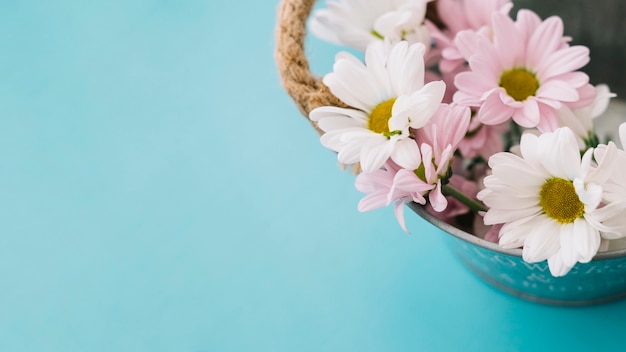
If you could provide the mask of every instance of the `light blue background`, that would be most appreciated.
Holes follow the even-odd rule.
[[[354,175],[338,170],[334,155],[320,146],[317,136],[281,89],[273,60],[275,15],[278,1],[211,0],[0,1],[0,351],[447,351],[623,350],[626,301],[585,308],[560,308],[527,303],[498,292],[477,280],[450,255],[439,232],[407,212],[412,235],[405,235],[396,224],[390,208],[362,215],[355,209],[361,194],[353,188]],[[316,73],[322,74],[330,70],[335,47],[311,39],[308,51]]]

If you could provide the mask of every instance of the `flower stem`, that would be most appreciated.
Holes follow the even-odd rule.
[[[467,196],[449,184],[447,184],[442,186],[442,193],[445,195],[450,196],[456,199],[471,209],[471,210],[476,212],[481,211],[486,211],[488,210],[482,203]]]

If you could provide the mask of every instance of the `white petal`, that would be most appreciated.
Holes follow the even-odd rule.
[[[619,125],[619,135],[620,143],[622,147],[622,150],[626,150],[626,122],[623,123]]]
[[[560,246],[560,238],[559,227],[557,223],[550,219],[545,217],[538,217],[538,220],[528,235],[524,243],[523,254],[523,259],[527,262],[537,262],[545,260],[558,251]]]
[[[544,133],[539,138],[539,150],[543,151],[542,164],[551,175],[565,179],[572,180],[581,173],[581,158],[578,143],[574,134],[569,128],[561,128],[552,133]]]
[[[579,258],[578,251],[576,247],[576,229],[572,223],[561,225],[560,230],[560,254],[564,264],[568,266],[573,267],[577,262]]]
[[[577,219],[574,223],[574,246],[578,254],[577,259],[578,262],[585,263],[589,262],[595,255],[598,251],[600,245],[601,239],[599,231],[590,226],[585,219]]]
[[[359,127],[357,128],[347,128],[329,131],[321,136],[320,139],[322,145],[334,151],[339,152],[347,146],[353,144],[358,147],[363,141],[377,135],[370,131]]]
[[[486,213],[483,220],[486,225],[491,225],[507,223],[521,219],[534,217],[540,214],[542,210],[539,206],[535,207],[532,207],[512,210],[506,209],[505,210],[492,208]]]
[[[409,128],[410,122],[410,116],[412,108],[412,102],[410,97],[406,95],[400,95],[396,100],[392,108],[392,115],[388,122],[388,124],[390,131],[400,130],[401,132]]]
[[[610,98],[617,96],[613,93],[611,93],[608,86],[604,84],[596,85],[596,91],[597,93],[596,98],[593,104],[589,115],[593,118],[597,117],[603,114],[606,110],[609,104]]]
[[[551,256],[548,260],[548,264],[551,274],[555,277],[561,277],[565,275],[570,271],[574,264],[566,264],[564,261],[560,252],[558,252]]]
[[[356,143],[352,142],[353,143],[348,143],[342,146],[339,150],[334,150],[338,152],[337,157],[339,162],[349,165],[350,164],[354,164],[360,161],[361,150],[362,146],[360,143]],[[327,147],[331,150],[333,148]],[[323,137],[326,135],[322,136]]]
[[[349,105],[364,111],[370,111],[381,102],[385,101],[391,97],[389,93],[381,92],[377,83],[368,71],[365,66],[356,66],[351,61],[341,60],[334,64],[332,72],[326,75],[323,79],[324,84],[327,85],[333,94],[342,101]]]
[[[573,183],[574,187],[579,199],[585,206],[585,212],[589,213],[593,211],[597,208],[600,203],[602,199],[602,186],[593,183],[585,185],[583,180],[580,178],[574,178]]]
[[[397,95],[392,92],[392,88],[387,66],[387,62],[389,54],[386,49],[387,44],[380,41],[378,41],[369,45],[365,53],[365,61],[368,71],[372,76],[378,87],[376,88],[382,91],[387,92],[391,95]]]
[[[535,223],[536,217],[530,217],[528,218],[519,219],[503,225],[500,230],[500,239],[499,244],[504,248],[509,249],[522,247],[525,241],[533,227]]]
[[[347,117],[335,117],[331,118],[325,118],[321,119],[318,123],[319,128],[326,132],[338,130],[349,129],[364,129],[363,123],[359,120]]]
[[[422,88],[424,84],[424,54],[425,48],[423,44],[419,43],[414,44],[409,47],[405,47],[407,42],[401,42],[392,48],[388,61],[387,68],[393,89],[393,93],[398,96],[404,94],[409,95]]]
[[[374,171],[382,167],[385,162],[389,159],[395,143],[391,143],[386,137],[380,135],[380,138],[373,139],[368,143],[363,145],[361,149],[360,161],[363,171],[368,172]]]
[[[391,155],[392,160],[397,164],[402,167],[406,169],[413,170],[418,169],[422,162],[419,148],[417,144],[413,139],[408,138],[406,139],[400,140],[395,144],[394,149]]]
[[[409,110],[410,126],[411,127],[416,129],[424,126],[438,109],[445,93],[445,83],[442,81],[435,81],[427,84],[421,89],[410,96]],[[394,105],[394,115],[395,113],[395,103]]]
[[[312,121],[319,121],[326,118],[343,117],[348,117],[360,122],[362,126],[366,126],[368,115],[362,111],[348,108],[343,108],[328,106],[325,106],[316,108],[310,112],[309,117]]]

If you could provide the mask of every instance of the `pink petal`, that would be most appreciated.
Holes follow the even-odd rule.
[[[473,107],[479,107],[481,104],[481,100],[479,96],[473,95],[459,90],[454,93],[453,98],[453,102],[461,105]]]
[[[482,85],[488,87],[483,90],[487,90],[497,86],[500,78],[500,74],[503,70],[495,56],[481,55],[476,55],[470,59],[469,63],[471,70],[476,75],[481,77],[480,82],[472,82],[476,85],[482,82]]]
[[[500,55],[500,62],[502,67],[509,68],[513,67],[521,62],[520,51],[523,46],[521,39],[513,20],[506,15],[499,13],[494,13],[492,16],[492,22],[494,37],[494,46]]]
[[[530,98],[523,102],[523,109],[518,109],[514,112],[513,119],[516,123],[523,127],[530,128],[536,127],[539,122],[540,118],[540,112],[539,107],[535,99]]]
[[[574,102],[579,100],[579,95],[577,90],[573,87],[565,82],[557,80],[549,80],[546,82],[541,84],[537,92],[536,96],[546,99],[551,99],[566,102]]]
[[[484,39],[479,36],[478,34],[473,31],[469,30],[464,30],[456,34],[454,42],[459,52],[468,62],[471,57],[479,52],[478,50],[479,42]]]
[[[527,62],[531,68],[538,68],[548,55],[557,50],[562,43],[563,29],[563,21],[559,18],[554,16],[543,21],[533,33],[528,42]]]
[[[545,104],[540,103],[539,106],[541,119],[540,120],[536,127],[543,133],[546,132],[550,132],[555,130],[559,127],[559,123],[557,110],[552,107]]]
[[[422,160],[426,160],[428,162],[422,164],[424,165],[426,182],[431,182],[435,175],[435,171],[432,165],[433,155],[433,148],[428,144],[424,143],[420,145],[420,149],[422,153]]]
[[[409,234],[410,233],[407,228],[405,223],[404,214],[404,206],[405,204],[403,200],[400,200],[395,203],[394,208],[394,212],[397,220],[399,224],[405,233]]]
[[[372,210],[387,206],[388,205],[387,198],[387,192],[381,191],[380,191],[367,195],[360,200],[358,204],[357,209],[361,212],[371,211]]]
[[[446,198],[442,193],[441,188],[441,183],[439,180],[437,183],[437,187],[429,193],[429,200],[431,205],[436,212],[441,212],[445,210],[447,208],[448,202]]]
[[[497,86],[497,84],[488,80],[473,72],[463,72],[456,75],[454,79],[454,84],[458,89],[474,96],[479,97],[485,92],[490,90]]]
[[[532,35],[536,29],[542,22],[541,18],[535,13],[527,9],[520,9],[517,14],[517,19],[515,24],[519,32],[523,34],[523,40],[520,42],[526,42]]]
[[[372,193],[382,188],[388,190],[390,189],[393,181],[393,172],[385,170],[377,170],[370,173],[363,172],[359,174],[356,178],[355,183],[355,188],[359,191],[363,193]]]
[[[504,104],[500,98],[499,94],[500,90],[496,90],[490,95],[487,98],[483,103],[478,112],[477,116],[480,121],[485,124],[490,125],[496,125],[504,122],[513,116],[514,109]]]
[[[414,172],[410,170],[403,169],[398,171],[393,180],[393,186],[394,198],[403,197],[414,194],[426,194],[427,191],[431,190],[434,186],[426,183],[420,179]]]
[[[595,100],[597,93],[594,87],[590,84],[585,84],[577,90],[580,98],[576,101],[568,103],[568,106],[573,109],[577,109],[589,106]]]
[[[590,59],[589,56],[589,48],[582,46],[574,46],[562,49],[550,55],[541,67],[539,67],[537,72],[538,76],[544,79],[550,77],[556,76],[579,69],[588,63]]]
[[[590,82],[589,81],[589,77],[586,73],[579,71],[572,72],[568,72],[561,75],[555,76],[550,79],[562,81],[575,88],[579,88]]]

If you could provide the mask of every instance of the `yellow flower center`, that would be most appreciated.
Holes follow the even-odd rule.
[[[515,69],[508,70],[503,73],[500,78],[499,86],[505,89],[508,95],[517,101],[524,101],[529,97],[535,95],[539,87],[539,82],[534,74],[523,68],[513,68]]]
[[[372,111],[369,116],[368,121],[368,128],[372,131],[378,133],[383,134],[388,137],[394,134],[390,132],[388,122],[392,115],[392,108],[397,98],[392,98],[377,105]]]
[[[572,181],[554,177],[547,180],[542,187],[540,193],[540,205],[547,216],[563,224],[572,223],[577,219],[582,217],[584,213],[584,204],[580,201]]]

